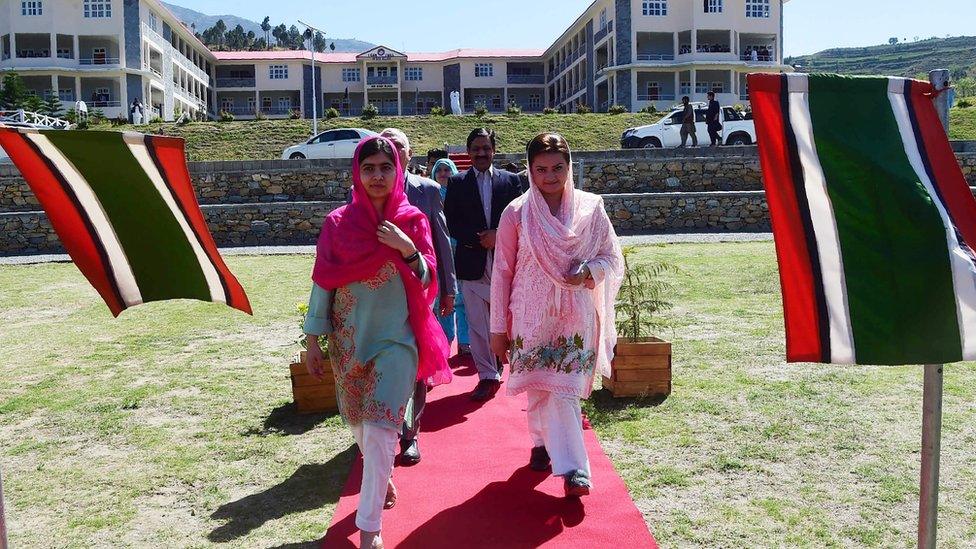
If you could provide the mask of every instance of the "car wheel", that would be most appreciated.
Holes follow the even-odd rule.
[[[727,144],[733,146],[744,146],[752,144],[751,139],[747,135],[741,134],[737,134],[730,137]]]
[[[294,160],[306,159],[306,157],[304,154],[296,152],[297,153],[292,153],[289,158],[289,159]]]
[[[641,141],[641,148],[647,149],[656,148],[661,148],[662,145],[659,139],[652,137],[646,138]]]

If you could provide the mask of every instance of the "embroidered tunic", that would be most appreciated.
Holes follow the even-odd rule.
[[[336,391],[340,414],[350,426],[365,422],[399,430],[408,414],[417,376],[418,354],[416,339],[410,326],[403,282],[394,264],[389,261],[371,278],[329,291],[314,284],[304,327],[305,334],[329,335],[329,352],[336,381]],[[427,285],[431,280],[426,265],[421,257],[421,280]]]

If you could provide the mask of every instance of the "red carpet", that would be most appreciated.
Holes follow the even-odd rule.
[[[657,548],[643,518],[591,429],[584,432],[590,461],[594,485],[591,495],[578,500],[563,497],[563,479],[530,470],[527,466],[531,444],[527,432],[524,394],[514,398],[504,395],[504,384],[494,399],[486,403],[473,403],[468,396],[478,380],[473,366],[466,356],[452,384],[435,388],[429,395],[420,438],[423,461],[414,467],[396,467],[393,478],[400,494],[396,508],[384,512],[383,536],[386,547],[410,549],[463,548],[528,548],[532,547],[589,548]],[[362,471],[361,458],[356,458],[322,547],[328,548],[356,547],[360,538],[354,522]],[[432,470],[441,474],[431,479]]]

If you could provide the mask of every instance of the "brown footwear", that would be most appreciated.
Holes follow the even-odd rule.
[[[388,489],[384,503],[383,508],[387,510],[393,508],[396,504],[398,496],[397,490],[391,479],[388,485]]]

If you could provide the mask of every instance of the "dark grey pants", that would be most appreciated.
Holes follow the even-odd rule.
[[[412,412],[411,417],[405,418],[401,434],[401,444],[409,443],[417,438],[420,428],[420,420],[426,403],[427,389],[426,381],[422,380],[416,382],[415,389],[412,401]]]

